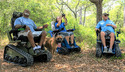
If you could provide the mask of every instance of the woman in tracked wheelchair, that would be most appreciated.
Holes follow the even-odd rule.
[[[102,52],[107,53],[112,53],[112,48],[114,43],[115,35],[114,37],[115,33],[114,29],[118,27],[113,23],[115,22],[112,22],[112,21],[108,19],[109,14],[105,13],[104,12],[102,16],[103,20],[98,23],[95,29],[97,32],[97,30],[100,31],[99,28],[101,28],[101,40],[103,44],[104,48],[104,51]],[[110,45],[109,50],[107,49],[105,40],[105,36],[106,36],[109,35],[110,37]]]
[[[60,32],[60,36],[61,34],[64,38],[65,36],[65,40],[66,39],[68,44],[66,46],[67,48],[74,47],[74,37],[73,32],[67,32],[65,27],[67,24],[67,20],[65,14],[61,14],[63,15],[59,17],[59,15],[56,19],[55,24],[55,29],[64,29]],[[71,40],[71,44],[69,46],[69,37]],[[64,18],[65,22],[62,22],[62,18]]]
[[[30,12],[28,9],[24,10],[23,15],[23,16],[16,19],[14,23],[15,28],[20,28],[25,26],[25,30],[18,33],[18,37],[22,35],[25,36],[27,36],[29,41],[30,42],[32,47],[33,47],[34,53],[38,54],[42,52],[41,46],[42,46],[45,40],[46,35],[47,35],[45,31],[35,31],[35,29],[39,29],[43,30],[41,29],[46,28],[49,26],[47,24],[43,26],[37,27],[34,22],[34,21],[29,18],[30,14]],[[40,41],[38,45],[36,47],[35,43],[34,38],[35,37],[37,36],[41,36],[40,39]]]

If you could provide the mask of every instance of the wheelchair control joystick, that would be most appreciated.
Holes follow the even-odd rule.
[[[26,25],[23,25],[22,28],[26,28]]]
[[[121,33],[120,28],[118,32],[117,30],[117,38],[120,33]]]

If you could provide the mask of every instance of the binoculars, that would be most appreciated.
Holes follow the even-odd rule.
[[[66,14],[62,14],[62,17],[66,16],[64,15]]]

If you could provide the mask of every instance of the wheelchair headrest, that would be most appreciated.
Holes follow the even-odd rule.
[[[12,29],[15,29],[14,24],[15,20],[20,17],[21,17],[23,13],[19,12],[13,12],[13,14],[11,20],[11,25]]]
[[[13,18],[16,18],[21,17],[23,13],[21,12],[13,12]]]
[[[55,22],[53,20],[51,23],[51,29],[54,30],[55,30]]]

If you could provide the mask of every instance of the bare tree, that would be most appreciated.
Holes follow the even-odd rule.
[[[69,10],[73,13],[75,18],[77,19],[77,12],[79,11],[78,8],[80,1],[81,0],[78,0],[78,2],[77,4],[74,8],[73,10],[68,4],[69,3],[67,3],[62,0],[60,2],[57,0],[56,1],[58,5],[64,5],[67,7],[68,7]]]
[[[85,7],[84,12],[84,16],[83,23],[83,27],[85,25],[86,15],[86,11],[87,7]]]
[[[88,0],[91,2],[95,4],[97,9],[97,22],[96,20],[97,24],[101,19],[102,21],[102,4],[103,0]]]
[[[82,24],[82,5],[80,8],[79,14],[80,20],[79,19],[79,24]]]

